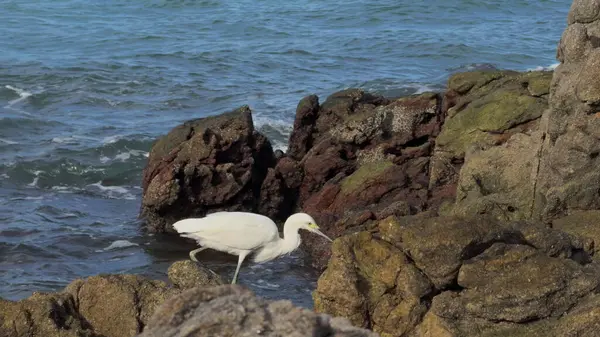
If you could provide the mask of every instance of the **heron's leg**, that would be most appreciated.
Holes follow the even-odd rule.
[[[192,261],[197,262],[199,262],[198,261],[195,256],[195,254],[196,254],[208,248],[209,247],[203,247],[190,251],[189,255]]]
[[[236,270],[231,284],[236,284],[238,274],[243,261],[245,258],[249,253],[248,251],[243,251],[239,253],[238,264]]]

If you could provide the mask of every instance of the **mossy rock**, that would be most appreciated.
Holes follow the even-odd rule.
[[[392,162],[385,160],[379,160],[381,161],[370,162],[366,163],[353,173],[349,176],[344,179],[341,183],[341,193],[346,195],[350,194],[360,188],[364,186],[366,182],[379,176],[385,172],[388,169],[394,166]]]
[[[467,148],[473,144],[492,145],[495,141],[495,134],[503,133],[520,124],[539,118],[547,107],[547,100],[530,96],[510,90],[497,90],[479,100],[472,102],[462,111],[454,117],[447,120],[437,140],[437,145],[446,151],[454,154],[459,157],[463,155]]]
[[[194,134],[208,129],[217,127],[221,129],[223,125],[227,125],[235,123],[253,125],[250,109],[246,104],[237,109],[222,114],[189,120],[171,130],[168,134],[157,139],[151,148],[150,158],[161,158],[169,154],[173,149],[191,138]],[[231,120],[231,122],[226,121]]]
[[[508,74],[513,74],[516,72],[510,71],[471,71],[469,72],[463,72],[454,74],[449,78],[448,83],[448,88],[454,90],[459,93],[463,94],[469,91],[483,86],[493,81],[501,78]]]
[[[551,80],[552,82],[553,72],[541,71],[539,72],[532,72],[524,74],[523,77],[524,83],[527,83],[527,88],[530,94],[537,97],[543,96],[549,94]]]
[[[595,259],[600,259],[600,210],[577,210],[564,217],[557,219],[552,222],[554,228],[561,230],[573,235],[589,239],[587,243],[588,246],[593,247],[593,251]]]

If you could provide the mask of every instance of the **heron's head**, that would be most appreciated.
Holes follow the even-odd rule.
[[[320,231],[320,229],[315,220],[309,215],[305,213],[296,213],[289,217],[286,223],[290,223],[296,226],[301,229],[304,229],[308,231],[319,235],[325,238],[330,241],[334,241]]]

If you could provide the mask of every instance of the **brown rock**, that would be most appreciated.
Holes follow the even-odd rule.
[[[319,101],[317,95],[310,95],[302,99],[297,106],[293,130],[290,136],[288,146],[287,155],[293,159],[300,160],[313,145],[313,133],[319,110]]]
[[[489,218],[433,217],[425,213],[412,216],[390,217],[378,223],[380,239],[368,232],[345,235],[335,240],[328,266],[318,281],[317,289],[313,294],[317,311],[346,317],[355,325],[371,328],[383,336],[504,336],[503,332],[510,331],[519,337],[527,332],[551,331],[550,336],[557,336],[554,329],[585,334],[593,328],[593,317],[598,317],[588,301],[600,287],[600,265],[589,260],[590,251],[585,239],[533,222],[502,222]],[[581,308],[576,315],[571,308]]]
[[[427,279],[409,260],[401,251],[388,243],[374,238],[368,232],[361,232],[342,237],[334,242],[332,257],[325,272],[319,279],[317,289],[313,294],[316,311],[346,317],[356,326],[368,327],[385,336],[398,336],[407,335],[420,321],[427,309],[426,297],[431,294],[432,286]]]
[[[449,89],[444,98],[444,105],[446,118],[440,134],[436,139],[436,145],[431,162],[431,177],[428,185],[434,194],[445,190],[447,185],[452,187],[457,183],[462,165],[466,159],[465,155],[476,149],[480,151],[503,144],[514,135],[537,129],[538,120],[547,107],[547,98],[553,72],[533,72],[521,73],[510,71],[476,71],[456,74],[451,76],[448,82]]]
[[[134,275],[102,275],[90,277],[84,280],[77,280],[68,285],[64,291],[73,296],[79,312],[93,328],[96,333],[110,337],[129,337],[141,332],[148,319],[159,304],[172,295],[177,293],[177,289],[170,289],[164,282],[150,280]]]
[[[289,157],[280,159],[274,169],[269,168],[267,175],[261,187],[260,196],[259,213],[268,216],[276,221],[282,222],[286,220],[289,215],[294,212],[299,192],[299,187],[302,181],[302,173],[297,162]]]
[[[205,288],[222,283],[219,276],[191,261],[178,261],[169,268],[169,278],[175,287],[168,286],[165,282],[152,280],[136,275],[100,275],[73,281],[62,292],[52,293],[35,293],[27,299],[15,302],[0,299],[0,336],[5,337],[43,336],[54,337],[130,337],[140,333],[157,307],[168,298],[180,293],[182,289],[201,286]]]
[[[50,337],[103,337],[99,334],[95,333],[90,325],[77,311],[77,304],[71,295],[66,293],[50,294],[39,293],[35,292],[29,298],[16,302],[4,300],[0,298],[0,336],[9,337],[41,336]]]
[[[172,231],[170,225],[181,218],[205,215],[208,211],[225,210],[256,211],[259,204],[260,189],[269,167],[273,167],[275,163],[271,145],[266,138],[254,130],[250,109],[245,106],[234,111],[220,115],[193,120],[175,128],[167,135],[159,139],[153,146],[143,178],[143,195],[141,215],[146,220],[148,229],[152,232]]]
[[[585,210],[580,211],[573,211],[568,215],[552,221],[553,228],[560,230],[575,236],[583,238],[585,250],[591,252],[592,257],[596,259],[600,258],[600,210]]]
[[[273,337],[277,336],[302,337],[306,336],[323,337],[327,336],[346,337],[377,337],[375,333],[353,327],[345,319],[337,318],[332,318],[326,315],[318,315],[308,310],[295,307],[288,301],[279,301],[271,302],[255,296],[252,292],[238,285],[227,285],[208,288],[194,288],[172,298],[164,303],[153,316],[147,327],[139,337],[149,337],[153,336],[168,337],[185,336],[189,337],[202,336],[266,336]]]
[[[575,210],[592,210],[600,208],[600,196],[597,192],[600,188],[600,175],[598,171],[600,147],[600,121],[599,117],[600,92],[598,88],[598,70],[600,58],[598,51],[600,36],[599,24],[600,2],[593,0],[577,0],[572,3],[568,19],[569,24],[562,36],[557,54],[562,63],[555,70],[550,93],[549,108],[544,115],[545,122],[542,129],[545,134],[535,192],[535,212],[537,216],[546,221],[568,215]]]
[[[313,133],[313,145],[299,163],[303,176],[299,189],[298,207],[314,216],[326,233],[334,237],[359,230],[371,220],[381,216],[412,213],[426,208],[428,194],[428,159],[435,137],[439,133],[441,122],[439,111],[440,100],[437,94],[428,93],[392,100],[366,94],[359,90],[346,90],[330,96],[321,106]],[[306,238],[304,248],[310,252],[316,266],[323,267],[329,256],[328,245],[318,240]]]
[[[188,289],[200,286],[209,286],[220,285],[224,283],[219,275],[218,275],[209,269],[191,260],[185,260],[181,261],[177,261],[170,266],[168,270],[168,278],[175,286],[181,289]]]
[[[551,256],[573,257],[575,253],[584,250],[584,240],[534,222],[500,222],[491,218],[481,217],[468,218],[452,217],[425,217],[407,216],[380,222],[379,227],[383,239],[393,243],[399,247],[412,259],[419,270],[423,271],[438,289],[443,290],[454,284],[463,261],[476,256],[495,243],[504,243],[530,245]],[[589,255],[591,251],[584,252]]]

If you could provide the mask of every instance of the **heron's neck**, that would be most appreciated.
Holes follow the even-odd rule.
[[[300,236],[298,232],[300,227],[292,225],[284,225],[283,236],[280,245],[282,254],[290,253],[299,247],[301,240]]]

